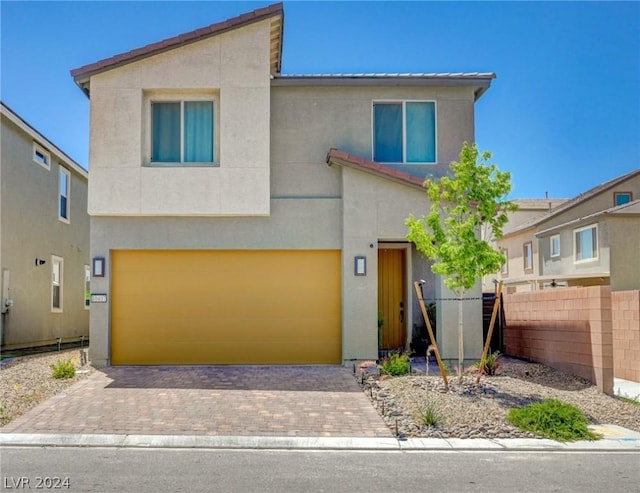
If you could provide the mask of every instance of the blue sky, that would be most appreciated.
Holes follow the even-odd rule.
[[[481,150],[492,150],[495,164],[512,174],[512,197],[572,197],[604,181],[640,167],[640,2],[325,2],[285,1],[283,73],[434,72],[496,72],[497,78],[488,92],[476,103],[476,139]],[[275,2],[115,2],[37,2],[1,0],[0,93],[2,100],[83,166],[88,167],[89,102],[70,77],[69,70]]]

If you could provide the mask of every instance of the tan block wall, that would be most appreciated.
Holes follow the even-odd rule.
[[[633,381],[640,382],[640,290],[633,290],[629,291],[617,291],[612,293],[611,301],[612,305],[612,325],[613,341],[614,373],[615,377]]]
[[[611,293],[609,286],[591,286],[521,293],[507,294],[504,299],[506,326],[504,335],[506,354],[540,362],[558,369],[590,380],[604,392],[611,395],[613,391],[613,355]]]

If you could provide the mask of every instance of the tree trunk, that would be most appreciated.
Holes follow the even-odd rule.
[[[464,354],[463,331],[463,299],[462,294],[459,294],[458,307],[459,316],[458,325],[458,372],[459,380],[462,381],[464,361]]]

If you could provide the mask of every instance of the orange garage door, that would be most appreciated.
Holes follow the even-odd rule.
[[[335,364],[341,362],[341,304],[340,251],[228,251],[137,250],[112,252],[111,327],[111,361],[112,365],[199,364]]]

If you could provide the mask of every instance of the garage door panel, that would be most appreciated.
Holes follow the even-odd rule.
[[[113,256],[112,280],[111,355],[112,364],[272,364],[339,363],[341,359],[341,326],[340,251],[114,251]]]

